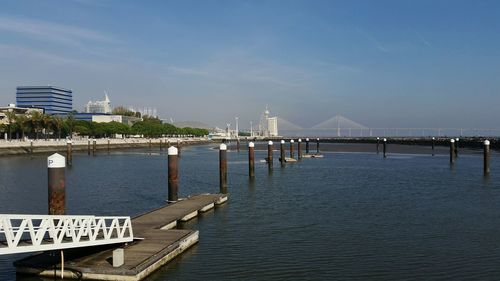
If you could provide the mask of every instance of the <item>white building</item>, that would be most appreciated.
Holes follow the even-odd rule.
[[[86,104],[85,109],[85,113],[100,113],[109,114],[112,112],[109,98],[107,94],[105,94],[105,100],[101,101],[93,101],[95,102],[90,101]]]
[[[268,137],[277,137],[278,135],[278,118],[276,117],[269,117],[267,120]]]
[[[278,117],[269,117],[270,113],[266,105],[266,109],[265,111],[261,116],[261,118],[259,126],[259,134],[264,137],[274,137],[278,136]]]

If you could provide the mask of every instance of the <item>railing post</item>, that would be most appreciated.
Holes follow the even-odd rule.
[[[170,202],[174,202],[178,200],[178,152],[177,148],[172,146],[168,148],[168,201]]]
[[[220,189],[220,193],[225,194],[227,193],[227,145],[225,144],[221,144],[219,148],[219,159]]]
[[[48,209],[49,215],[64,215],[65,213],[65,157],[59,154],[55,153],[47,158],[48,172]]]
[[[248,147],[248,152],[249,170],[249,175],[250,179],[253,179],[254,177],[254,144],[253,142],[249,142]]]
[[[484,168],[483,166],[485,176],[488,176],[490,172],[490,142],[489,140],[485,140],[484,143],[484,150],[483,154],[484,160]]]

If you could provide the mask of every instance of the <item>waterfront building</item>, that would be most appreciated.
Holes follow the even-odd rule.
[[[278,135],[278,118],[276,117],[269,117],[267,120],[267,124],[269,137],[277,137]]]
[[[131,126],[135,123],[143,120],[142,118],[120,115],[92,115],[92,122],[103,123],[116,122],[125,124],[129,126]]]
[[[51,86],[18,86],[16,93],[16,105],[23,108],[43,108],[45,113],[51,115],[56,114],[61,115],[65,115],[73,110],[72,97],[72,91],[67,89]]]
[[[110,114],[112,111],[110,102],[109,98],[107,94],[105,94],[105,99],[102,101],[90,101],[86,104],[85,109],[85,113],[95,113]]]
[[[267,105],[264,113],[262,114],[259,126],[259,135],[265,137],[274,137],[278,136],[278,118],[277,116],[273,117],[270,117],[270,110],[269,112]]]
[[[9,119],[6,115],[10,112],[13,112],[16,116],[19,115],[28,115],[33,112],[38,111],[39,113],[43,113],[45,111],[41,108],[33,108],[35,107],[29,108],[18,107],[14,104],[10,104],[6,107],[0,107],[0,124],[8,125],[9,123]]]

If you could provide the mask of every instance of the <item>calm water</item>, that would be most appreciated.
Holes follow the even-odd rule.
[[[454,168],[450,169],[447,156],[392,154],[386,159],[374,153],[326,153],[324,159],[306,159],[280,169],[275,151],[275,169],[269,176],[266,164],[256,163],[256,179],[252,184],[248,179],[247,153],[228,152],[230,199],[228,203],[181,226],[200,230],[200,242],[180,257],[151,276],[148,280],[359,280],[401,280],[500,279],[500,161],[496,153],[492,160],[492,175],[488,180],[482,177],[482,158],[480,154],[461,155]],[[167,194],[166,155],[150,154],[145,150],[131,150],[93,157],[82,154],[74,155],[74,167],[67,170],[67,214],[135,215],[163,204]],[[46,156],[18,157],[1,158],[0,213],[47,213]],[[218,191],[218,152],[207,146],[184,148],[180,164],[180,195]],[[16,280],[12,261],[22,256],[2,256],[0,260],[0,280]],[[263,159],[266,152],[257,150],[256,159]]]

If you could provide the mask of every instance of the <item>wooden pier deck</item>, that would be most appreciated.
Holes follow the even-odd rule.
[[[203,194],[188,198],[138,216],[132,219],[132,225],[135,237],[134,242],[127,245],[114,245],[103,247],[94,247],[65,250],[65,270],[64,274],[65,278],[100,280],[141,280],[193,245],[198,242],[199,234],[197,230],[189,230],[173,229],[179,221],[186,221],[197,216],[201,212],[207,211],[227,200],[227,195],[221,194]],[[59,250],[56,256],[52,256],[48,253],[42,253],[15,262],[17,272],[23,274],[32,274],[48,277],[54,277],[54,271],[59,276],[61,276]],[[124,248],[124,264],[119,267],[112,267],[113,249]]]

